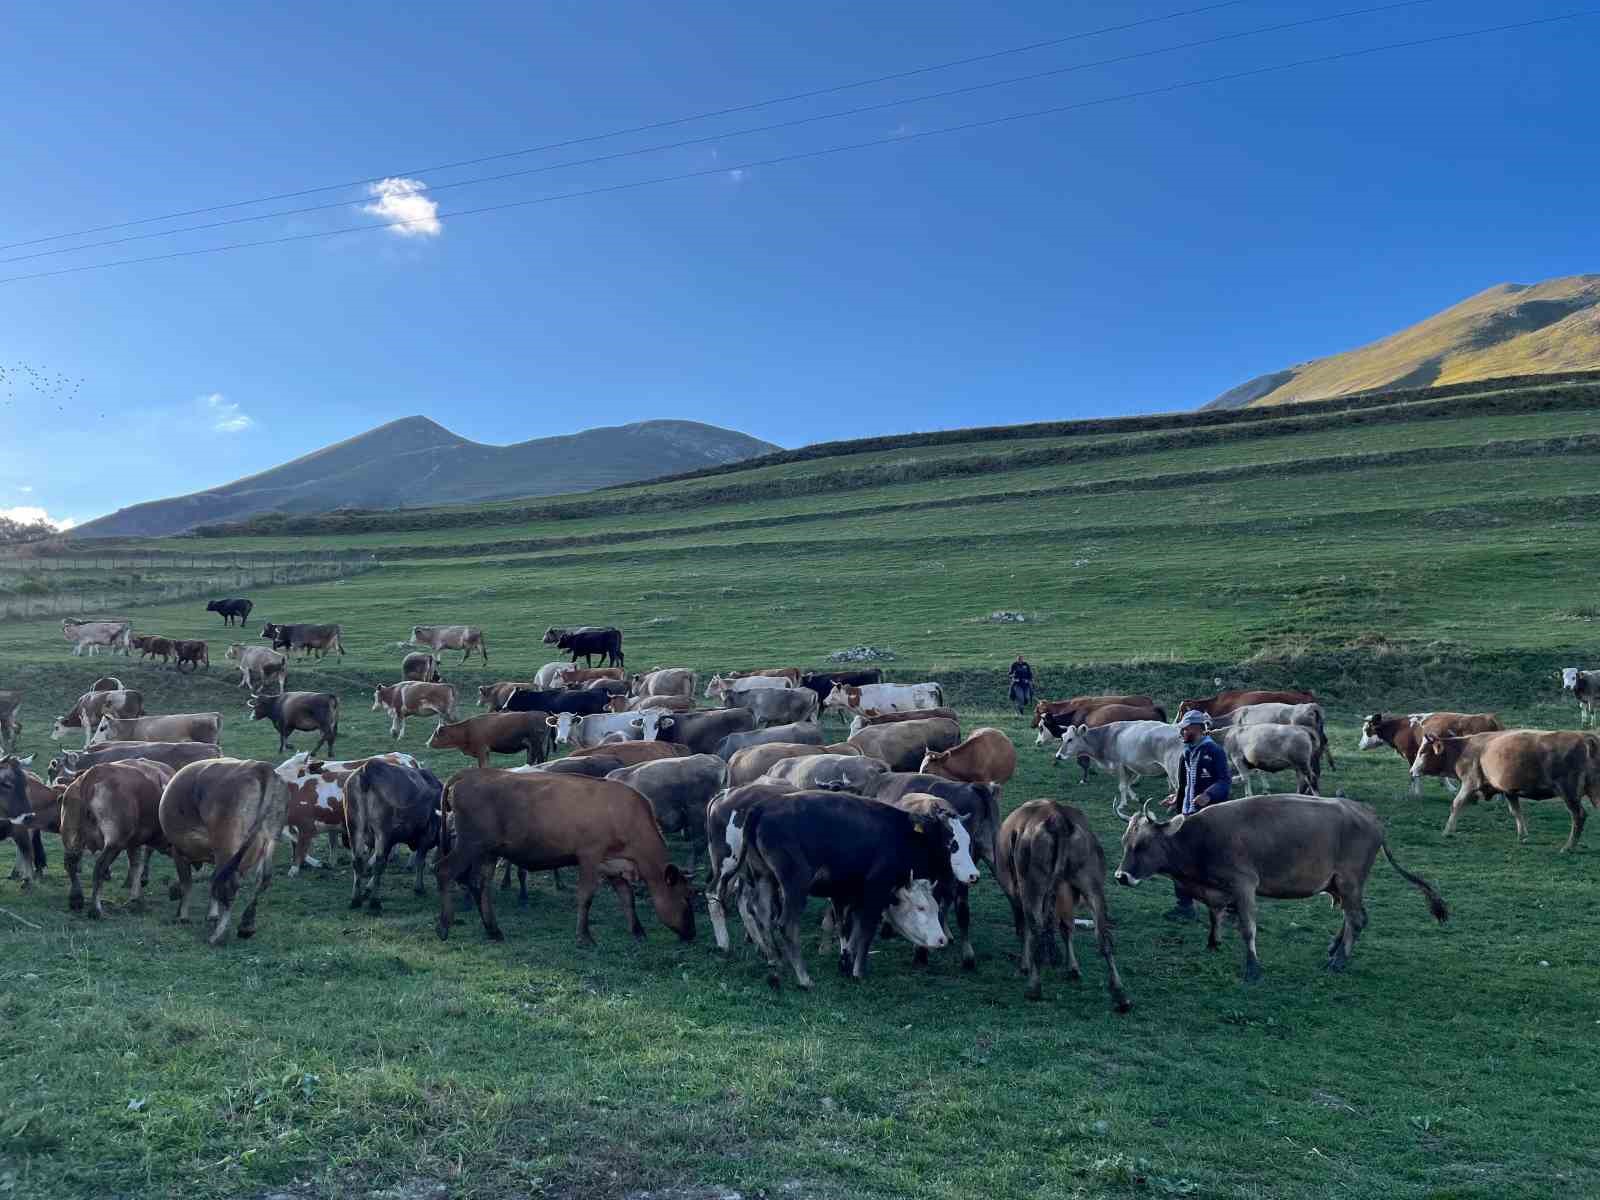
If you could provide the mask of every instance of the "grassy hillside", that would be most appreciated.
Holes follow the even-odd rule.
[[[1559,278],[1536,284],[1500,284],[1377,342],[1252,379],[1217,398],[1209,407],[1271,406],[1385,388],[1420,387],[1479,381],[1503,376],[1592,370],[1600,365],[1600,274]]]
[[[1370,927],[1346,976],[1319,969],[1337,918],[1323,901],[1262,904],[1263,984],[1243,987],[1235,934],[1207,956],[1203,930],[1163,922],[1171,894],[1157,882],[1111,894],[1121,968],[1138,1007],[1125,1019],[1109,1013],[1101,964],[1081,937],[1082,983],[1048,973],[1043,1003],[1023,1001],[1007,907],[989,879],[974,893],[976,974],[944,955],[917,973],[901,943],[880,943],[866,983],[850,984],[810,949],[816,992],[771,994],[749,949],[720,960],[708,935],[686,948],[657,926],[633,946],[610,895],[595,900],[596,950],[574,948],[572,894],[538,880],[529,909],[500,904],[508,941],[488,944],[468,919],[441,945],[431,931],[437,906],[391,870],[383,916],[349,912],[343,870],[274,884],[255,941],[212,952],[169,922],[164,858],[144,913],[117,908],[103,925],[67,914],[54,841],[50,880],[28,897],[0,882],[8,961],[0,1051],[26,1065],[0,1100],[0,1176],[17,1195],[356,1196],[895,1196],[1538,1197],[1600,1190],[1600,1142],[1561,1118],[1592,1089],[1596,829],[1567,857],[1563,808],[1530,803],[1531,839],[1519,847],[1504,807],[1474,807],[1446,843],[1441,789],[1408,799],[1398,757],[1354,750],[1361,714],[1373,709],[1494,708],[1512,725],[1571,726],[1555,671],[1594,659],[1600,390],[1579,381],[1560,388],[1499,385],[1451,397],[1393,398],[1342,429],[1315,408],[1196,425],[873,448],[530,506],[435,510],[438,524],[376,529],[357,516],[307,534],[174,541],[186,550],[373,548],[384,566],[341,582],[260,590],[256,619],[343,621],[349,657],[295,668],[290,686],[338,690],[345,704],[342,754],[387,744],[369,689],[395,677],[401,639],[414,622],[477,621],[489,632],[491,667],[446,672],[461,687],[536,670],[546,624],[611,620],[625,628],[629,666],[819,664],[830,651],[862,643],[893,649],[895,678],[940,678],[971,725],[996,723],[1020,741],[1023,763],[1004,804],[1052,794],[1086,810],[1114,868],[1120,854],[1109,780],[1053,771],[1021,720],[996,708],[1009,656],[1027,652],[1050,695],[1125,687],[1175,699],[1224,684],[1310,685],[1326,699],[1340,767],[1325,782],[1379,807],[1400,861],[1437,882],[1456,912],[1443,929],[1380,859],[1369,888]],[[117,659],[114,668],[162,711],[222,709],[231,753],[274,758],[275,736],[242,722],[217,618],[191,604],[135,611],[138,628],[212,639],[219,667],[195,680]],[[0,624],[0,686],[27,691],[25,746],[46,751],[45,726],[108,662],[70,659],[54,626]],[[991,624],[995,609],[1024,611],[1027,624]]]

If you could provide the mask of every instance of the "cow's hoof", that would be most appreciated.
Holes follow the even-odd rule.
[[[254,936],[256,931],[253,927],[249,928],[241,927],[236,932],[236,937],[241,940],[247,940]]]
[[[98,905],[94,905],[89,908],[87,915],[89,919],[94,920],[102,919],[104,916],[103,908]]]
[[[84,898],[80,895],[74,895],[69,898],[69,910],[74,912],[81,911],[84,906]]]
[[[349,906],[351,910],[359,909],[363,903],[363,899],[358,896],[351,899]]]
[[[506,939],[503,932],[500,928],[497,927],[486,930],[486,937],[490,940],[496,942],[502,942]]]
[[[1119,1014],[1125,1014],[1130,1013],[1134,1006],[1132,1000],[1125,996],[1116,996],[1113,1001],[1113,1011]]]
[[[1260,966],[1252,962],[1246,965],[1243,978],[1246,984],[1254,984],[1260,982],[1264,977],[1264,972]]]
[[[1068,981],[1073,982],[1079,982],[1082,978],[1082,974],[1081,969],[1074,967],[1065,972]]]
[[[768,972],[766,981],[773,992],[781,992],[781,979],[777,972]]]
[[[1029,985],[1025,990],[1025,998],[1030,1001],[1040,1001],[1042,998],[1042,985]]]
[[[593,948],[598,944],[592,935],[585,934],[579,936],[576,940],[577,946],[581,949]]]
[[[646,936],[646,931],[641,925],[631,930],[631,934],[636,941],[643,941]]]
[[[1341,956],[1339,957],[1330,957],[1327,961],[1326,966],[1326,970],[1333,973],[1342,973],[1346,968],[1348,964],[1348,959]]]
[[[447,940],[449,931],[449,923],[441,919],[436,922],[436,933],[438,938],[442,941]]]
[[[378,898],[374,897],[368,900],[367,905],[369,912],[376,914],[381,914],[383,907],[381,902]]]

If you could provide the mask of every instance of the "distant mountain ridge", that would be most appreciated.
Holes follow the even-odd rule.
[[[1412,326],[1365,346],[1248,380],[1207,403],[1206,409],[1273,405],[1326,398],[1379,389],[1418,388],[1504,377],[1600,369],[1600,273],[1551,279],[1534,285],[1501,283]]]
[[[500,446],[475,443],[420,415],[388,423],[270,469],[206,491],[131,506],[76,527],[71,536],[163,536],[184,532],[200,524],[242,520],[265,512],[318,513],[343,508],[388,509],[474,502],[584,491],[743,460],[781,448],[733,430],[691,421],[653,420]]]

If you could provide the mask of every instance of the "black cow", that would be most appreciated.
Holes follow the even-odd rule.
[[[759,932],[752,931],[775,967],[768,981],[777,987],[777,958],[788,961],[801,988],[811,987],[800,945],[800,922],[809,894],[827,897],[835,906],[841,940],[840,970],[862,978],[872,939],[899,892],[920,878],[936,886],[953,880],[970,884],[978,878],[970,853],[970,837],[957,819],[917,814],[845,793],[802,791],[768,798],[752,805],[736,831],[741,843],[738,871],[742,878],[741,913],[750,913]],[[736,828],[729,824],[730,844]]]
[[[302,731],[316,731],[321,736],[310,752],[315,756],[326,743],[326,754],[333,755],[338,734],[339,698],[332,693],[287,692],[274,695],[252,695],[246,705],[252,720],[268,719],[280,734],[279,754],[288,749],[288,739],[291,734]]]
[[[207,612],[217,612],[224,617],[225,625],[233,625],[236,618],[238,624],[242,625],[249,615],[253,607],[253,602],[246,598],[228,598],[208,601]]]
[[[882,668],[847,670],[828,672],[808,672],[801,675],[799,686],[817,693],[819,706],[823,705],[835,684],[843,684],[851,686],[860,686],[884,682]]]
[[[29,794],[28,779],[23,763],[31,763],[31,758],[24,760],[8,754],[0,762],[0,816],[12,819],[34,813],[34,806]],[[15,843],[18,858],[11,877],[24,879],[24,888],[30,887],[34,872],[42,873],[46,865],[46,855],[40,831],[19,826],[13,828],[8,826],[6,833]]]
[[[521,689],[511,692],[498,712],[522,712],[541,711],[549,713],[569,713],[585,715],[608,711],[609,697],[606,693],[586,688],[542,690]]]
[[[593,666],[593,657],[600,657],[604,666],[623,667],[622,632],[615,627],[584,626],[571,629],[552,627],[546,630],[543,639],[544,644],[555,645],[558,651],[571,653],[574,665],[581,654],[585,658],[585,666]]]
[[[411,848],[416,875],[414,892],[424,895],[423,870],[428,851],[440,843],[442,782],[425,768],[412,768],[373,758],[346,780],[344,805],[352,855],[353,888],[350,908],[359,908],[364,900],[372,913],[382,911],[378,891],[393,846],[403,844]]]

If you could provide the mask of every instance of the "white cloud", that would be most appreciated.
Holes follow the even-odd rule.
[[[255,423],[253,419],[242,411],[239,403],[229,401],[219,392],[201,397],[201,402],[207,411],[212,422],[211,427],[217,433],[238,433],[252,428]]]
[[[78,522],[72,518],[59,518],[50,516],[44,508],[36,506],[15,506],[7,508],[0,508],[0,518],[5,518],[26,524],[43,521],[63,531],[73,528]]]
[[[376,199],[363,207],[363,211],[391,223],[390,232],[403,237],[437,237],[442,231],[442,225],[437,215],[439,204],[425,195],[426,185],[418,180],[396,177],[384,179],[368,186],[369,193]]]
[[[23,493],[31,493],[35,490],[32,485],[21,485],[18,490]]]
[[[728,173],[728,178],[735,183],[742,183],[748,174],[745,168],[733,168]]]

